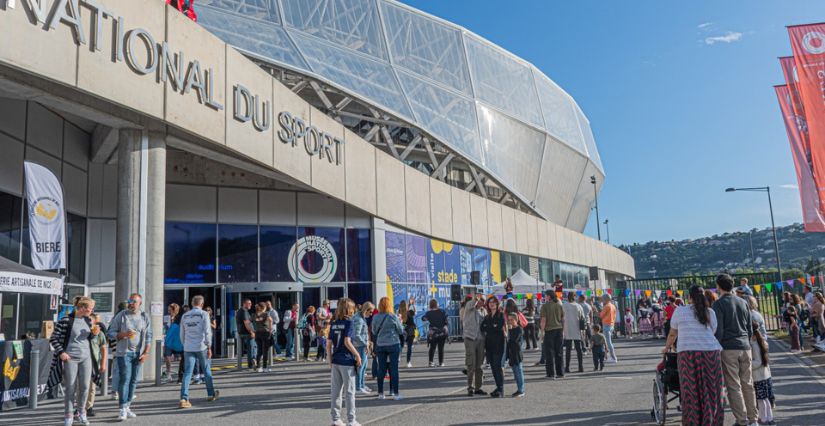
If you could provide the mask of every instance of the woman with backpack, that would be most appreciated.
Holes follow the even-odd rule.
[[[423,321],[429,322],[429,326],[427,336],[429,347],[429,367],[435,366],[434,361],[434,355],[437,348],[438,352],[439,367],[444,367],[444,346],[449,334],[446,312],[438,307],[438,301],[432,298],[429,303],[429,309],[422,318]]]
[[[407,349],[406,354],[407,369],[412,367],[411,359],[412,350],[415,340],[415,332],[416,328],[414,320],[415,314],[414,306],[408,305],[407,301],[401,301],[399,305],[398,312],[399,320],[403,326],[404,330],[404,334],[401,338],[402,349],[405,344]]]
[[[310,305],[298,323],[298,327],[302,336],[303,354],[303,361],[308,362],[309,360],[308,356],[311,344],[315,340],[316,318],[315,314],[317,309],[314,306]]]
[[[375,337],[375,352],[378,363],[377,381],[378,391],[378,399],[384,399],[384,382],[385,376],[389,371],[390,379],[390,395],[394,396],[395,401],[403,399],[399,392],[399,380],[398,365],[400,350],[399,336],[403,335],[403,328],[397,317],[393,312],[393,307],[388,297],[381,297],[378,308],[379,313],[374,316],[371,326],[372,331]]]

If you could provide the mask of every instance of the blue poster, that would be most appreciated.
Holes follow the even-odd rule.
[[[385,233],[386,255],[387,275],[392,284],[405,282],[407,274],[406,265],[405,244],[405,235],[388,231]]]

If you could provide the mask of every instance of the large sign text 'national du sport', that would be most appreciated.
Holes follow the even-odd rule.
[[[72,31],[75,43],[82,46],[90,43],[95,52],[101,52],[103,36],[112,36],[112,62],[124,62],[137,75],[155,75],[160,83],[167,84],[182,96],[194,91],[200,104],[219,111],[225,107],[214,98],[214,69],[202,65],[197,59],[186,61],[184,51],[175,51],[166,41],[158,42],[148,30],[138,27],[127,29],[125,18],[105,8],[95,0],[22,0],[21,5],[31,22],[46,31],[55,29],[58,24],[67,25]],[[282,143],[296,147],[300,143],[309,155],[325,158],[331,163],[340,165],[343,140],[307,123],[305,119],[293,115],[287,111],[281,111],[276,118],[280,126],[278,137]],[[243,123],[250,123],[260,133],[268,131],[275,118],[270,101],[261,102],[259,95],[253,93],[241,83],[233,84],[233,119]],[[85,20],[81,15],[81,7],[85,7],[90,13],[90,18]],[[15,7],[7,2],[5,10]],[[86,22],[90,26],[87,33]]]

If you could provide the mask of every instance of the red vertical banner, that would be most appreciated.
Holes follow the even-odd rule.
[[[779,57],[781,67],[783,72],[790,97],[792,109],[796,117],[797,123],[800,130],[800,135],[805,150],[807,162],[810,163],[810,152],[811,148],[807,125],[807,119],[799,90],[799,79],[795,60],[793,56]]]
[[[816,191],[818,196],[818,212],[819,216],[825,216],[825,23],[794,26],[788,28],[789,35],[793,51],[798,79],[797,85],[804,109],[810,145],[810,164]]]
[[[808,161],[803,141],[801,123],[793,108],[793,102],[790,89],[787,85],[775,86],[776,92],[790,144],[793,159],[796,171],[802,208],[804,226],[806,232],[825,232],[825,215],[821,213],[819,194],[816,189],[816,185]]]

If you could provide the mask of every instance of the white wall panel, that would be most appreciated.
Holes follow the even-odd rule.
[[[344,203],[322,195],[310,193],[298,193],[298,226],[344,227]]]
[[[223,188],[219,188],[218,193],[218,223],[243,224],[258,224],[257,190],[252,189]]]
[[[185,185],[167,184],[166,191],[166,220],[171,221],[208,222],[214,223],[217,219],[217,188],[205,186]]]
[[[274,191],[262,191],[259,192],[260,202],[260,223],[263,225],[297,225],[297,220],[296,214],[297,202],[296,193],[292,192]]]
[[[25,154],[26,160],[40,165],[49,169],[59,180],[62,175],[61,171],[62,165],[60,160],[44,152],[29,145],[26,149]]]
[[[89,219],[87,222],[87,270],[86,281],[90,286],[110,284],[114,282],[115,276],[116,227],[116,220],[112,219]]]
[[[371,224],[371,220],[372,216],[368,213],[354,207],[349,206],[345,206],[346,214],[346,228],[370,228]]]
[[[90,217],[109,218],[115,219],[117,215],[117,165],[109,165],[90,163],[88,175],[89,176],[88,213]]]

